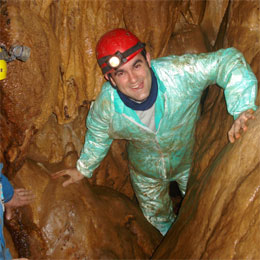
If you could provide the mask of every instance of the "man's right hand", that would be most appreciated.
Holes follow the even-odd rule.
[[[52,178],[55,179],[59,178],[59,177],[67,175],[68,176],[70,176],[70,178],[64,182],[63,183],[63,187],[69,186],[68,185],[73,183],[78,182],[84,178],[84,174],[83,176],[76,168],[70,168],[72,169],[67,169],[57,172],[53,174],[52,173]]]

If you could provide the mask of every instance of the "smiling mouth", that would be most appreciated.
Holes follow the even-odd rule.
[[[142,89],[143,87],[143,83],[141,83],[136,86],[131,87],[131,89]]]

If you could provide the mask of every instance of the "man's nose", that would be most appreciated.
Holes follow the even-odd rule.
[[[129,75],[129,82],[132,83],[132,84],[137,82],[137,76],[134,72],[130,71],[128,75]]]

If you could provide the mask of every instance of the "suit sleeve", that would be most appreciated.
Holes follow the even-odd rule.
[[[3,164],[1,162],[0,165],[0,177],[1,179],[3,192],[4,202],[5,203],[11,200],[13,196],[14,192],[13,186],[11,184],[8,180],[2,173]]]
[[[249,65],[246,61],[242,53],[234,48],[229,48],[227,49],[222,49],[218,51],[207,54],[204,54],[206,58],[205,59],[203,55],[199,55],[198,63],[196,64],[196,68],[198,68],[197,74],[198,78],[203,78],[207,80],[207,85],[212,84],[217,84],[224,89],[224,93],[227,105],[227,109],[230,114],[236,119],[240,113],[249,109],[257,110],[255,103],[257,95],[257,80]]]
[[[107,98],[106,98],[101,94],[97,99],[92,105],[90,109],[89,113],[87,117],[87,132],[85,138],[85,142],[79,159],[77,162],[77,169],[86,177],[91,178],[94,170],[98,167],[100,163],[106,155],[110,147],[113,140],[109,136],[109,126],[111,119],[110,106],[111,108],[111,101]]]

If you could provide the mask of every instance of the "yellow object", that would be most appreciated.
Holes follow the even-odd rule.
[[[6,78],[7,70],[7,64],[5,60],[0,60],[0,80],[2,80]]]
[[[6,78],[7,70],[7,64],[5,60],[1,59],[0,60],[0,80],[2,80]],[[0,48],[0,52],[2,52],[2,48]]]

